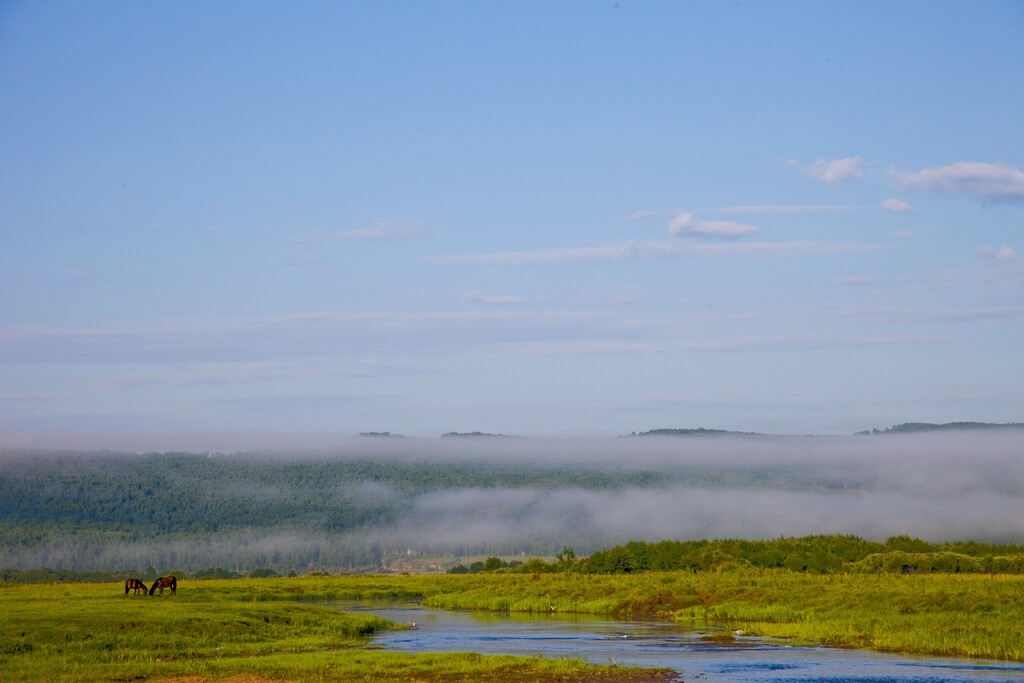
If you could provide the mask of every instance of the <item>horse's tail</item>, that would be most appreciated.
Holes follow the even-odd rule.
[[[125,581],[125,595],[128,595],[130,589],[131,579],[129,579]]]
[[[172,575],[168,577],[169,585],[172,594],[176,594],[176,583],[177,585],[176,576]]]

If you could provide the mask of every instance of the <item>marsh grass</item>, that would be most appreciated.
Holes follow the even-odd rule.
[[[323,577],[312,583],[297,581],[310,596],[333,594],[349,597],[421,597],[429,607],[543,613],[584,613],[601,615],[668,618],[694,628],[725,625],[752,635],[836,647],[850,647],[897,652],[1024,661],[1024,577],[1013,575],[950,574],[810,574],[782,569],[741,569],[718,572],[655,572],[626,575],[594,575],[566,573]]]
[[[671,619],[696,629],[723,625],[755,635],[809,644],[911,653],[1024,661],[1024,576],[936,574],[920,575],[863,574],[814,575],[780,570],[737,570],[725,572],[684,572],[607,575],[478,576],[465,578],[461,586],[439,585],[435,593],[425,589],[427,604],[437,607],[543,612],[577,612],[623,616],[654,616]]]
[[[628,669],[597,668],[578,660],[485,656],[472,653],[405,654],[369,649],[367,636],[382,629],[403,627],[373,615],[346,613],[330,607],[299,602],[293,598],[328,599],[343,597],[409,597],[401,586],[381,589],[370,580],[353,583],[337,577],[329,580],[257,580],[182,582],[175,597],[124,596],[116,584],[58,584],[2,585],[0,595],[0,679],[5,682],[147,680],[192,676],[213,680],[243,673],[281,680],[321,681],[438,680],[500,680],[510,678],[538,681],[598,676],[603,680],[657,678]]]
[[[1024,661],[1024,627],[1019,615],[1024,614],[1024,581],[1019,577],[964,575],[844,575],[817,577],[786,572],[773,575],[746,578],[741,585],[722,586],[715,602],[679,611],[674,618],[682,623],[725,622],[748,633],[836,647],[855,647],[886,651]]]

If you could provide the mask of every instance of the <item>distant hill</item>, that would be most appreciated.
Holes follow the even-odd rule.
[[[903,433],[912,433],[936,431],[965,430],[1010,429],[1024,429],[1024,423],[992,423],[970,422],[955,422],[938,424],[934,423],[925,423],[911,422],[892,426],[883,430],[876,429],[862,431],[857,434],[880,434]]]
[[[996,429],[1024,429],[1024,423],[997,423],[967,422],[933,423],[909,422],[892,426],[881,430],[876,428],[857,432],[858,435],[913,433],[940,431],[985,430]],[[700,428],[662,428],[639,432],[634,432],[628,436],[733,436],[756,437],[771,437],[779,435],[756,432],[747,432],[699,427]]]

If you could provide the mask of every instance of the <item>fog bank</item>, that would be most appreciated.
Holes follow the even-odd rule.
[[[0,456],[5,509],[23,515],[27,498],[39,519],[13,518],[0,554],[0,566],[91,568],[169,566],[192,570],[210,567],[341,568],[375,567],[387,554],[551,554],[567,544],[583,554],[631,540],[759,539],[820,534],[853,534],[873,541],[904,534],[935,542],[971,540],[1024,544],[1024,429],[838,437],[701,436],[547,440],[489,437],[432,439],[358,438],[330,448],[193,455],[128,454],[108,455],[4,451]],[[90,499],[90,481],[114,491],[126,490],[153,525],[140,531],[135,518],[119,518],[117,504]],[[197,492],[195,502],[221,516],[184,523],[177,497]],[[52,521],[54,531],[39,541],[33,525],[47,525],[48,504],[33,495],[63,502],[60,521]],[[84,482],[76,478],[76,461],[99,474]],[[82,499],[82,521],[69,524],[77,499]],[[102,525],[91,526],[96,509],[103,511]],[[144,508],[164,495],[164,508]]]

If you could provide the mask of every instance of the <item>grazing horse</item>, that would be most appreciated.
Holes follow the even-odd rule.
[[[125,581],[125,595],[128,595],[129,591],[134,591],[135,595],[138,595],[140,589],[145,594],[149,591],[143,582],[137,578],[130,578]]]
[[[164,588],[169,588],[172,595],[176,595],[176,586],[177,582],[175,576],[171,575],[166,577],[160,577],[154,582],[149,590],[149,594],[151,597],[155,592],[158,588],[162,596]]]

